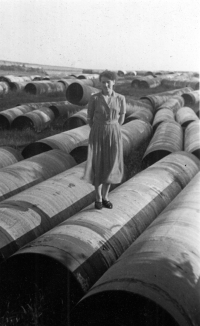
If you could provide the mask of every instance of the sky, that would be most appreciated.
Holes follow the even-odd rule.
[[[169,70],[200,71],[200,0],[194,0],[0,0],[0,60],[5,60],[21,62],[92,69],[133,70]]]

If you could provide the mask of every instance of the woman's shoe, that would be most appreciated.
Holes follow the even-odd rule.
[[[95,202],[95,208],[100,210],[101,208],[102,210],[103,206],[102,202],[96,201]]]
[[[102,203],[104,207],[111,209],[113,208],[113,204],[108,200],[106,200],[102,199]]]

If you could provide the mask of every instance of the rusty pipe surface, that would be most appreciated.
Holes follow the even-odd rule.
[[[159,124],[144,154],[143,159],[145,161],[149,163],[147,164],[152,164],[170,153],[177,151],[181,151],[183,148],[183,131],[181,125],[174,121],[166,121],[168,122],[163,122]]]
[[[72,156],[60,150],[55,149],[41,154],[37,155],[32,158],[18,162],[7,167],[0,169],[0,202],[24,190],[29,188],[62,172],[76,165],[76,163]]]
[[[185,130],[184,139],[184,150],[193,154],[199,158],[200,160],[200,121],[198,120],[199,121],[195,121],[189,124]]]
[[[92,321],[96,320],[95,325],[135,325],[161,325],[166,326],[170,325],[189,326],[196,326],[200,325],[200,248],[199,244],[200,234],[200,224],[199,219],[200,203],[199,199],[200,195],[200,171],[191,181],[163,211],[157,218],[143,233],[126,251],[115,264],[98,281],[75,309],[74,314],[75,322],[70,325],[94,325]],[[119,324],[114,322],[114,320],[118,320]]]
[[[27,243],[33,240],[65,220],[94,201],[95,197],[94,186],[82,180],[85,164],[85,162],[72,168],[19,193],[0,203],[0,253],[1,259],[5,259]]]
[[[12,123],[15,118],[29,112],[33,110],[33,109],[31,106],[27,105],[22,105],[9,109],[5,110],[0,112],[0,129],[8,129],[10,128]]]
[[[24,89],[25,92],[35,95],[46,94],[53,94],[60,93],[64,94],[65,90],[66,92],[66,87],[63,83],[55,81],[37,81],[33,82],[32,80],[32,82],[27,84]]]
[[[81,127],[51,136],[30,144],[25,147],[22,152],[22,156],[25,158],[29,158],[30,157],[41,153],[52,149],[60,149],[67,153],[69,153],[75,148],[79,146],[87,146],[90,129],[88,125],[86,125]]]
[[[145,99],[149,100],[153,107],[156,109],[161,105],[166,102],[169,98],[175,95],[176,96],[177,96],[181,95],[185,93],[189,93],[193,91],[194,90],[190,87],[184,87],[186,88],[178,89],[177,89],[160,93],[144,96],[139,99]]]
[[[171,97],[170,97],[162,104],[156,109],[156,111],[162,109],[168,109],[172,110],[175,114],[177,111],[177,110],[184,106],[184,102],[183,97],[179,96],[173,96]]]
[[[74,113],[79,112],[82,108],[82,106],[75,105],[67,101],[63,101],[59,102],[52,102],[48,107],[54,111],[55,117],[60,117],[67,118],[74,114]]]
[[[19,151],[11,147],[7,146],[3,147],[0,147],[0,169],[4,168],[5,167],[16,163],[24,159],[23,158],[23,157]]]
[[[80,127],[87,124],[87,108],[83,108],[85,109],[80,110],[72,115],[65,121],[63,126],[64,130],[70,130],[75,128]]]
[[[41,108],[37,110],[37,109],[33,111],[19,116],[14,119],[11,125],[11,129],[19,129],[17,130],[31,129],[39,133],[42,129],[43,130],[53,123],[55,119],[54,111],[47,107],[41,107]]]
[[[73,104],[83,105],[87,105],[92,94],[98,93],[99,91],[99,89],[86,85],[79,81],[77,81],[72,83],[68,86],[68,87],[66,91],[66,96],[67,100]]]
[[[155,111],[151,103],[147,100],[134,100],[131,98],[127,96],[126,97],[126,102],[127,106],[126,111],[126,118],[133,113],[134,113],[139,110],[144,108],[147,109],[148,109],[154,114]]]
[[[21,275],[22,269],[28,278],[33,271],[35,271],[34,262],[44,262],[37,264],[37,274],[38,280],[45,280],[46,276],[45,266],[49,266],[50,261],[53,267],[56,264],[58,276],[60,268],[64,267],[65,271],[64,278],[69,281],[64,291],[68,293],[68,298],[67,307],[75,303],[70,302],[71,294],[76,293],[81,289],[78,300],[108,269],[119,257],[135,240],[177,195],[199,171],[199,161],[194,155],[183,152],[170,154],[152,166],[139,173],[129,180],[118,187],[110,193],[110,199],[114,204],[113,210],[103,209],[99,211],[90,206],[72,217],[27,245],[10,258],[7,263],[11,263],[12,268],[8,265],[7,271],[16,273],[11,278]],[[73,285],[69,289],[69,283]]]
[[[200,120],[199,119],[195,113],[191,108],[185,106],[185,107],[180,108],[176,113],[175,117],[177,122],[184,128],[188,126],[191,122],[198,120]]]
[[[175,121],[175,119],[174,114],[172,110],[167,108],[162,108],[164,109],[159,109],[156,113],[154,117],[154,119],[152,125],[154,131],[154,133],[159,124],[163,123],[161,122],[171,121]]]
[[[125,124],[133,120],[137,119],[147,122],[151,124],[153,120],[153,115],[152,111],[147,108],[142,108],[140,109],[139,109],[133,113],[131,114],[126,118],[125,117],[125,122],[124,122]]]
[[[200,104],[199,106],[200,98],[200,91],[199,90],[191,92],[191,95],[187,94],[183,94],[182,96],[184,100],[185,104],[184,105],[193,109],[196,114],[200,117]]]

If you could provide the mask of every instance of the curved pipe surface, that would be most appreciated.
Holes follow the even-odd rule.
[[[24,159],[23,158],[23,157],[19,151],[11,147],[6,146],[4,147],[0,147],[0,169],[5,167],[16,163]]]
[[[87,292],[89,289],[106,271],[131,244],[148,226],[187,184],[199,171],[199,160],[191,154],[183,152],[170,154],[152,166],[139,173],[110,193],[110,198],[114,205],[112,210],[105,209],[98,211],[89,206],[85,209],[37,239],[33,243],[28,244],[14,255],[8,259],[7,263],[11,263],[7,271],[14,271],[15,275],[21,275],[20,270],[25,269],[27,277],[34,272],[33,261],[43,261],[43,264],[37,266],[37,274],[38,280],[45,279],[46,275],[43,268],[51,262],[53,267],[56,263],[58,275],[59,275],[59,267],[64,266],[66,270],[64,278],[69,279],[73,279],[73,287],[69,289],[69,283],[65,290],[68,294],[68,300],[67,305],[71,305],[69,298],[71,297],[70,292],[75,293],[82,288],[82,293]]]
[[[67,100],[73,104],[84,105],[88,104],[91,95],[99,92],[99,89],[86,85],[80,82],[76,81],[76,82],[71,83],[68,87],[66,91],[66,96]]]
[[[22,154],[23,158],[28,158],[46,151],[53,149],[60,149],[67,153],[69,153],[75,148],[79,146],[87,146],[90,129],[88,125],[86,125],[81,127],[58,134],[42,139],[36,142],[30,144],[23,149]]]
[[[76,165],[76,163],[72,156],[59,150],[54,149],[45,153],[40,154],[29,159],[21,161],[4,168],[0,169],[0,202],[24,190],[29,188],[62,172]]]
[[[176,116],[176,121],[184,128],[188,126],[191,122],[198,120],[200,120],[199,119],[195,113],[191,108],[187,107],[181,107],[176,113],[175,118]]]
[[[87,108],[85,108],[70,116],[65,122],[63,126],[64,130],[70,130],[88,124],[87,119]]]
[[[174,95],[178,96],[183,94],[186,93],[192,92],[194,90],[190,87],[184,87],[186,88],[172,90],[170,91],[160,93],[151,95],[144,96],[139,99],[145,99],[149,100],[153,107],[156,109],[164,103],[171,97]]]
[[[27,129],[32,129],[37,132],[39,132],[43,130],[49,126],[55,119],[54,111],[47,107],[43,107],[38,110],[37,109],[33,111],[17,117],[13,121],[10,128],[22,130]]]
[[[154,163],[165,156],[173,152],[180,151],[183,149],[183,131],[181,125],[174,121],[168,121],[166,122],[162,122],[157,128],[151,140],[149,145],[146,150],[143,157],[143,160],[149,164],[153,164]]]
[[[12,123],[14,119],[26,113],[30,112],[35,109],[33,108],[29,105],[28,105],[24,104],[26,105],[22,105],[9,109],[5,110],[0,112],[0,129],[8,129],[10,128]]]
[[[184,141],[184,150],[193,154],[199,158],[200,160],[200,121],[198,120],[199,121],[195,121],[189,124],[185,130]]]
[[[174,114],[172,110],[167,108],[162,108],[164,109],[159,109],[156,113],[154,117],[154,119],[152,125],[154,131],[154,133],[157,128],[159,124],[160,125],[163,122],[171,121],[175,121]]]
[[[93,325],[92,321],[96,320],[95,325],[110,325],[108,321],[115,320],[120,320],[119,325],[131,325],[139,322],[139,325],[164,325],[195,326],[200,325],[200,246],[198,246],[200,236],[199,219],[200,203],[199,199],[200,195],[200,171],[191,181],[134,243],[127,250],[120,258],[114,266],[109,269],[82,300],[75,310],[74,315],[76,321],[73,325]]]
[[[137,119],[147,122],[151,124],[153,120],[153,114],[151,110],[144,108],[142,108],[140,109],[135,112],[131,114],[126,118],[125,117],[125,122],[124,122],[125,124],[133,120]]]
[[[174,96],[167,99],[167,100],[156,109],[156,111],[162,109],[169,109],[173,111],[175,114],[177,111],[177,110],[184,106],[184,102],[183,97],[179,96]]]

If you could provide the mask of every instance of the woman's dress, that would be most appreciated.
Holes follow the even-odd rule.
[[[126,111],[126,102],[124,96],[113,91],[113,92],[108,103],[107,104],[101,92],[93,95],[90,100],[88,106],[88,119],[93,122],[89,137],[88,151],[88,155],[85,169],[84,178],[87,181],[97,186],[104,183],[114,184],[122,182],[124,171],[122,137],[120,126],[118,120],[120,114],[124,114]]]

